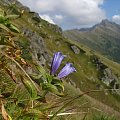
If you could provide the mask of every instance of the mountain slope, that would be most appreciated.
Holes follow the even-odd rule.
[[[0,2],[0,6],[1,8],[9,13],[20,14],[23,9],[24,11],[23,15],[19,18],[13,21],[13,22],[20,30],[21,32],[22,33],[15,38],[16,43],[22,51],[22,57],[31,65],[33,61],[37,61],[37,63],[43,65],[49,71],[50,67],[51,59],[54,52],[60,51],[67,55],[66,59],[64,60],[62,65],[67,62],[72,62],[77,70],[77,72],[73,74],[72,74],[65,79],[66,80],[65,85],[66,83],[65,92],[67,96],[68,94],[68,97],[72,97],[76,95],[80,94],[80,92],[78,92],[76,88],[80,89],[83,92],[89,91],[95,89],[102,91],[100,92],[95,92],[88,95],[96,99],[96,101],[103,103],[113,108],[112,114],[115,111],[120,112],[120,86],[119,88],[120,82],[120,64],[114,62],[109,60],[98,53],[96,52],[91,52],[91,49],[78,43],[68,39],[64,38],[63,35],[61,28],[55,25],[53,25],[41,19],[37,13],[33,12],[32,12],[26,7],[20,4],[19,2],[13,3],[14,0],[1,0]],[[2,72],[2,70],[0,67],[0,75],[1,79],[0,84],[0,88],[1,90],[4,85],[4,81],[7,86],[6,91],[11,91],[15,88],[10,85],[15,85],[11,82],[9,83],[10,76],[9,78],[6,74],[7,73]],[[90,100],[86,97],[80,99],[76,102],[70,107],[74,107],[74,105],[79,106],[87,102],[88,106],[92,106],[102,110],[98,105],[93,105],[94,101]],[[34,72],[30,69],[32,68],[26,69],[23,65],[24,69],[29,73],[30,72]],[[104,89],[111,89],[111,88],[116,90],[110,91],[104,91]],[[112,113],[106,110],[106,114],[107,113],[111,114]],[[84,112],[84,108],[79,108],[79,110],[83,110]],[[79,114],[76,118],[76,120],[78,119]],[[53,99],[50,98],[51,103]],[[95,114],[97,111],[93,110]],[[120,117],[119,115],[116,115],[116,117]],[[92,108],[90,113],[92,114]]]
[[[107,20],[103,20],[101,23],[94,26],[90,28],[88,28],[77,30],[78,29],[72,30],[68,30],[64,32],[65,36],[69,38],[79,42],[85,45],[86,45],[92,49],[101,53],[104,55],[105,55],[109,58],[120,63],[120,34],[119,35],[120,31],[120,25],[117,24],[109,21]]]

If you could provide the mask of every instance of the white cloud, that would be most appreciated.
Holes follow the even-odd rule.
[[[101,20],[106,18],[105,12],[100,6],[103,4],[104,0],[26,0],[18,0],[20,1],[29,6],[30,6],[31,9],[37,11],[38,13],[43,15],[43,14],[47,15],[46,14],[55,21],[55,23],[63,27],[64,28],[71,28],[85,26],[89,26],[97,23],[101,21]]]
[[[55,19],[62,20],[63,18],[63,16],[61,15],[55,15]]]
[[[115,15],[112,17],[112,21],[116,22],[116,23],[120,24],[120,15]]]
[[[49,15],[43,14],[45,15],[40,15],[41,18],[47,21],[52,24],[55,24],[55,22],[51,19]]]

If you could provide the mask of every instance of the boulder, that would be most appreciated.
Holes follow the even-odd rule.
[[[73,45],[72,47],[71,45],[71,48],[75,54],[80,54],[80,50],[77,46]]]
[[[41,55],[38,57],[39,63],[40,65],[45,66],[46,62],[46,61],[43,55]]]
[[[114,74],[113,73],[111,69],[110,68],[106,68],[103,73],[104,73],[104,75],[102,79],[103,82],[108,86],[112,87],[113,89],[116,88],[116,83],[118,87],[119,86],[118,83],[118,79],[116,75]]]
[[[38,13],[34,13],[33,11],[33,14],[32,19],[36,21],[36,22],[40,22],[40,18],[41,19]]]

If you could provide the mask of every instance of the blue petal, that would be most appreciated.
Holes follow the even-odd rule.
[[[59,67],[62,61],[65,56],[61,54],[63,53],[60,52],[58,52],[54,54],[51,66],[51,74],[55,74],[55,73]]]
[[[73,67],[72,63],[67,63],[63,68],[58,75],[59,80],[60,79],[70,74],[71,73],[76,71],[77,70]]]

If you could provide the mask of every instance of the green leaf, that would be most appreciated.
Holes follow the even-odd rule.
[[[42,85],[43,90],[46,90],[51,92],[59,96],[63,96],[64,94],[58,91],[57,87],[51,84],[47,83]]]
[[[7,45],[7,43],[4,37],[0,36],[0,45]]]
[[[8,32],[10,32],[10,29],[4,25],[2,24],[0,24],[0,28],[1,28],[7,31]]]
[[[28,80],[22,79],[22,81],[25,87],[28,91],[32,99],[36,99],[37,97],[37,91],[35,87],[32,82],[31,82]]]
[[[5,21],[6,20],[5,17],[4,17],[0,15],[0,23],[2,23],[2,25]]]
[[[39,80],[42,76],[42,75],[30,74],[29,74],[31,78],[35,80]]]
[[[64,91],[64,86],[62,81],[56,78],[53,78],[52,83],[55,87],[56,86],[61,92],[61,90]]]
[[[13,32],[20,33],[19,29],[14,25],[12,24],[7,24],[7,27]]]
[[[20,15],[8,15],[7,14],[6,19],[12,20],[16,19],[20,17]]]
[[[5,11],[0,8],[0,16],[5,16],[6,15]]]
[[[48,83],[51,83],[53,78],[54,77],[49,74],[46,74],[46,78]]]
[[[56,86],[59,91],[64,91],[64,85],[59,83],[57,83],[53,85]]]
[[[46,80],[46,72],[42,66],[35,64],[35,65],[37,69],[42,75]]]
[[[44,83],[43,78],[42,80],[42,75],[30,74],[29,75],[32,79],[35,83],[36,82],[39,86],[41,84],[39,83]]]

